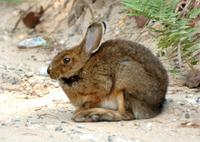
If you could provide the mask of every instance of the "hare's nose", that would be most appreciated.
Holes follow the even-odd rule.
[[[50,74],[50,65],[47,69],[47,73]]]

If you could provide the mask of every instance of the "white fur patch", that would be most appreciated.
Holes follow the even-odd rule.
[[[116,101],[114,100],[107,100],[101,103],[101,107],[104,108],[108,109],[117,110],[118,106]]]

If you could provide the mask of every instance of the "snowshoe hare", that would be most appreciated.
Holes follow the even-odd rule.
[[[103,29],[102,23],[92,23],[88,28],[84,38],[78,45],[71,49],[60,52],[52,61],[48,68],[48,72],[51,78],[58,80],[63,90],[66,94],[73,105],[77,107],[72,119],[77,122],[115,121],[126,120],[151,118],[160,113],[164,102],[168,84],[168,76],[166,71],[158,59],[148,49],[141,45],[127,40],[117,39],[105,41],[104,43],[100,44],[102,39]]]

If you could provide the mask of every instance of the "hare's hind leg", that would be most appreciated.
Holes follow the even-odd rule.
[[[149,105],[145,102],[137,99],[132,96],[134,94],[130,95],[130,93],[127,97],[127,101],[131,110],[132,110],[133,114],[135,119],[146,119],[154,117],[160,113],[160,109],[158,108],[153,107]]]
[[[116,121],[125,120],[129,120],[133,119],[133,114],[126,111],[125,107],[124,96],[123,92],[120,92],[116,93],[116,92],[111,94],[109,99],[105,101],[112,101],[110,100],[115,99],[117,103],[118,107],[117,110],[112,110],[112,109],[102,105],[101,108],[94,108],[86,109],[82,108],[76,111],[73,117],[73,120],[77,122],[90,122],[107,121]]]
[[[115,88],[119,90],[119,89],[124,90],[125,104],[130,111],[131,109],[135,119],[142,119],[151,118],[155,116],[159,113],[160,108],[159,105],[161,101],[162,103],[162,93],[161,95],[159,94],[160,90],[159,91],[159,86],[155,78],[150,75],[142,66],[142,65],[137,62],[128,59],[123,61],[119,64],[118,71],[116,75],[116,79]]]

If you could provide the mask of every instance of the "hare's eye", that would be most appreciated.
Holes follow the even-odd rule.
[[[64,64],[66,64],[70,62],[70,58],[67,58],[67,57],[63,59]]]

